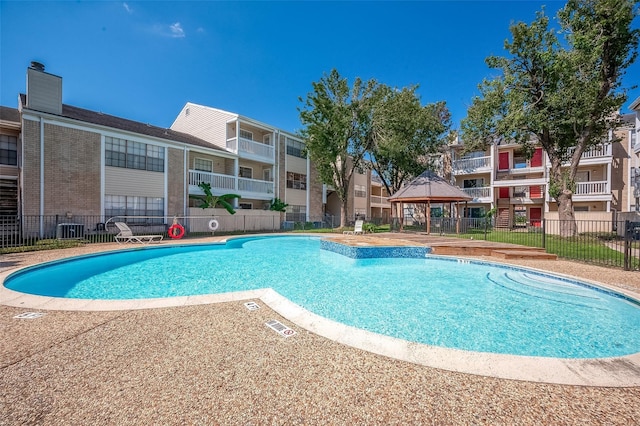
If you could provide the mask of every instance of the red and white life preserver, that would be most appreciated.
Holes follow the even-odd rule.
[[[180,239],[184,236],[185,232],[185,230],[183,226],[179,224],[173,224],[168,230],[168,234],[170,238],[175,239]]]
[[[208,226],[211,231],[215,231],[219,228],[219,224],[217,220],[215,219],[213,219],[209,221]]]

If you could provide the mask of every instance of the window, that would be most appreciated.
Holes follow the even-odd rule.
[[[366,198],[367,194],[366,187],[363,185],[354,185],[355,193],[355,197],[357,197]]]
[[[251,203],[239,203],[239,208],[242,209],[253,209],[253,204]]]
[[[163,223],[164,209],[164,198],[152,197],[122,196],[116,195],[105,195],[105,216],[109,217],[118,216],[140,216],[140,218],[133,218],[129,217],[125,219],[125,222],[132,223]]]
[[[307,175],[305,174],[295,173],[291,172],[287,172],[287,177],[286,182],[287,188],[303,190],[306,190],[306,185]]]
[[[266,181],[270,182],[273,181],[272,174],[272,169],[270,168],[266,168],[264,169],[263,170],[263,180]]]
[[[574,212],[588,212],[589,210],[589,206],[575,206],[574,204]]]
[[[634,148],[637,142],[637,131],[634,129],[633,128],[630,132],[630,146]]]
[[[10,165],[17,166],[17,137],[8,135],[0,135],[0,164],[5,165]]]
[[[239,169],[239,177],[245,178],[252,179],[252,168],[248,167],[244,167],[240,166]]]
[[[209,172],[213,172],[213,161],[211,160],[200,158],[195,158],[194,163],[194,169],[200,171]]]
[[[18,184],[17,180],[11,179],[0,179],[0,216],[16,216],[18,213]]]
[[[240,128],[239,133],[240,137],[245,139],[252,140],[253,140],[253,133],[249,131],[241,129]]]
[[[306,222],[306,207],[301,205],[290,205],[286,207],[285,219],[286,221],[301,222]]]
[[[476,179],[465,179],[463,182],[463,188],[479,188],[484,186],[484,180],[483,178],[480,178]]]
[[[466,209],[466,217],[471,218],[480,218],[484,217],[485,213],[485,211],[484,207],[472,207]]]
[[[117,138],[105,137],[105,161],[107,166],[162,172],[164,171],[164,161],[165,151],[163,147],[145,144],[146,143],[135,142]]]
[[[304,150],[305,146],[302,142],[287,138],[286,141],[286,154],[300,158],[306,158]]]

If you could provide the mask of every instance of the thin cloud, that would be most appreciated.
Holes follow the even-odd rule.
[[[133,9],[128,5],[129,4],[125,2],[124,4],[123,2],[123,6],[127,13],[131,14],[133,13]]]
[[[177,22],[169,26],[171,37],[176,38],[182,38],[186,37],[185,31],[184,30],[179,22]]]

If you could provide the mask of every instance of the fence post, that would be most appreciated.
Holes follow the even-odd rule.
[[[542,248],[544,248],[546,252],[546,219],[544,217],[542,220]]]
[[[631,237],[632,235],[631,224],[629,220],[625,220],[624,235],[624,270],[630,270],[631,262]]]

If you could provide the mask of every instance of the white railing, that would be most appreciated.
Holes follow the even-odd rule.
[[[232,191],[235,190],[235,184],[236,178],[231,175],[226,175],[207,172],[190,170],[189,173],[189,185],[198,185],[202,182],[209,183],[213,189],[219,189],[228,190]]]
[[[238,154],[249,154],[253,156],[273,161],[275,157],[274,156],[275,151],[274,146],[263,143],[257,142],[247,139],[243,138],[239,138],[239,145]]]
[[[253,179],[243,178],[238,178],[238,192],[246,192],[262,194],[274,194],[274,182]]]
[[[600,144],[590,148],[589,150],[584,151],[581,157],[582,159],[591,158],[607,157],[612,155],[612,150],[611,143],[603,143],[605,144]],[[570,148],[568,151],[569,159],[573,154],[575,148]]]
[[[594,181],[590,182],[577,182],[575,195],[589,195],[608,194],[610,193],[609,186],[607,181]]]
[[[453,171],[471,171],[482,168],[490,168],[491,164],[491,156],[486,156],[482,157],[471,158],[456,160],[453,163]]]
[[[237,153],[237,138],[234,137],[234,138],[227,139],[226,144],[226,148],[231,151],[235,153]]]
[[[376,196],[371,196],[371,204],[390,206],[391,203],[388,201],[386,197]]]
[[[478,187],[474,188],[462,188],[462,191],[466,193],[467,195],[471,196],[475,199],[484,198],[489,198],[491,195],[491,188],[489,187]]]

